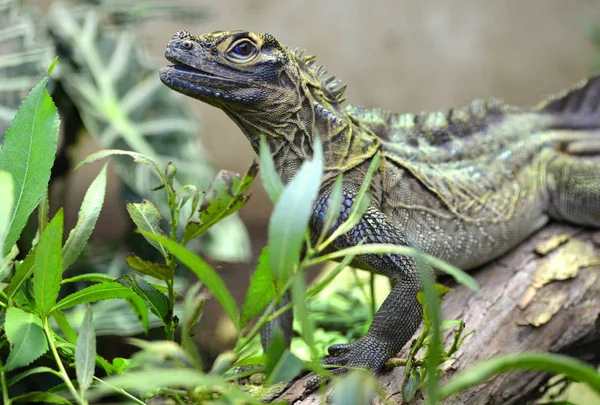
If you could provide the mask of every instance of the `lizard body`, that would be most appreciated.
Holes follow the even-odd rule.
[[[319,235],[333,181],[339,173],[344,173],[342,219],[351,205],[373,156],[380,151],[383,160],[371,183],[372,204],[354,229],[334,241],[333,248],[340,249],[361,243],[389,243],[414,246],[464,269],[470,269],[500,256],[552,219],[600,228],[600,163],[589,158],[600,156],[600,76],[595,76],[564,92],[549,98],[534,108],[518,108],[494,99],[474,101],[466,107],[427,114],[396,114],[381,110],[343,105],[344,84],[328,75],[310,56],[283,46],[271,35],[243,31],[217,32],[198,37],[181,30],[169,42],[165,57],[175,64],[161,69],[160,79],[172,89],[222,109],[241,129],[258,153],[259,135],[265,135],[279,175],[284,183],[289,182],[306,159],[311,159],[314,134],[319,133],[323,146],[324,176],[310,223],[311,235]],[[413,259],[399,255],[360,255],[352,264],[390,277],[393,289],[377,313],[367,334],[350,344],[331,347],[327,364],[363,367],[376,372],[406,344],[421,322],[422,314],[416,295],[420,288],[418,269]],[[291,315],[278,320],[288,339],[291,331]],[[267,344],[271,329],[266,328],[262,344]]]

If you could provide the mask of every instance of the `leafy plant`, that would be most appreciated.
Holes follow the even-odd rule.
[[[219,173],[204,193],[193,185],[178,186],[176,167],[135,152],[120,150],[105,150],[89,156],[78,167],[108,157],[122,156],[151,169],[168,204],[167,222],[149,200],[127,204],[129,214],[138,231],[162,258],[160,262],[131,253],[126,260],[133,272],[116,278],[100,273],[88,273],[65,279],[64,272],[73,264],[86,245],[104,201],[106,165],[91,184],[80,209],[78,221],[63,244],[64,225],[62,208],[49,218],[47,187],[58,136],[57,111],[46,88],[52,68],[26,97],[11,124],[0,157],[0,193],[9,197],[0,204],[0,239],[3,243],[0,316],[4,316],[0,344],[9,354],[0,356],[0,383],[4,403],[33,402],[89,404],[108,394],[116,394],[141,405],[145,399],[157,396],[195,403],[218,400],[256,404],[273,396],[269,386],[252,393],[252,388],[234,383],[262,370],[265,384],[277,388],[304,369],[331,376],[317,361],[321,355],[307,302],[326,287],[357,254],[395,253],[415,257],[422,271],[423,291],[419,298],[425,309],[425,327],[406,360],[392,361],[389,366],[405,365],[404,398],[411,401],[418,389],[425,389],[431,404],[503,372],[519,368],[543,370],[578,380],[600,393],[600,374],[589,366],[564,356],[532,354],[507,355],[485,361],[440,387],[438,364],[453,355],[464,339],[462,323],[441,320],[439,302],[445,290],[434,284],[431,267],[452,275],[459,282],[477,290],[477,283],[467,274],[442,261],[411,248],[392,245],[362,245],[325,255],[328,245],[356,224],[369,205],[368,187],[380,157],[375,156],[347,220],[339,223],[342,178],[337,180],[325,218],[327,230],[338,221],[335,231],[323,233],[313,245],[306,231],[322,173],[322,150],[317,140],[313,160],[305,162],[294,179],[285,187],[278,180],[265,142],[262,138],[260,158],[265,186],[276,204],[269,228],[269,238],[240,310],[217,271],[184,245],[241,208],[249,198],[247,192],[258,171],[254,162],[243,176],[224,171]],[[97,353],[94,303],[103,300],[121,300],[132,308],[147,331],[150,311],[163,326],[165,339],[152,342],[132,338],[128,341],[139,350],[130,358],[107,359]],[[209,296],[202,289],[208,291],[221,305],[237,329],[237,341],[233,350],[221,354],[210,371],[205,371],[190,335]],[[300,338],[309,349],[309,358],[302,360],[285,348],[281,334],[262,357],[255,350],[260,327],[291,308],[297,314]],[[338,403],[365,401],[383,391],[375,379],[350,372],[332,399]],[[37,209],[38,226],[31,249],[20,253],[15,245],[24,222],[15,218],[28,217]],[[342,260],[328,275],[309,288],[305,282],[306,268],[333,259]],[[15,395],[12,391],[16,384],[38,374],[57,385],[49,389]],[[200,280],[183,295],[175,289],[175,277],[185,265]],[[84,319],[76,326],[67,315],[72,307],[84,305]],[[442,348],[441,332],[457,327],[451,348]],[[43,145],[34,156],[45,163],[33,162],[26,152],[33,143]],[[88,286],[69,294],[64,286],[74,282],[85,282]],[[273,311],[276,303],[291,291],[293,301]],[[295,218],[282,214],[289,206],[295,206]],[[183,302],[180,318],[175,313],[176,301]],[[181,343],[176,342],[176,330],[180,331]],[[189,203],[190,213],[182,209]],[[416,358],[422,348],[423,358]]]

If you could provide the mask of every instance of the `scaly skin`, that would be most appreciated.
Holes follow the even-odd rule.
[[[600,227],[600,164],[585,155],[600,156],[600,76],[596,76],[561,94],[550,98],[534,108],[522,109],[506,105],[497,100],[476,100],[466,107],[428,114],[399,114],[342,105],[344,86],[301,52],[286,48],[270,35],[243,31],[217,32],[198,37],[181,30],[168,44],[166,58],[175,64],[161,69],[160,79],[172,89],[222,109],[242,130],[256,152],[260,135],[265,135],[281,179],[285,184],[295,175],[303,161],[312,157],[313,134],[318,133],[323,143],[325,173],[310,225],[312,236],[319,235],[333,179],[340,173],[344,174],[344,210],[349,210],[373,155],[380,150],[383,162],[373,180],[371,206],[354,229],[334,242],[334,249],[350,247],[360,243],[388,243],[413,246],[465,269],[469,269],[498,257],[544,225],[551,218],[591,227]],[[388,276],[393,286],[366,335],[352,343],[331,348],[327,364],[363,367],[376,372],[406,344],[421,322],[422,314],[416,295],[420,288],[419,275],[414,261],[409,257],[388,254],[359,256],[354,265]],[[289,339],[291,315],[279,323]],[[268,344],[271,327],[263,335],[263,344]]]

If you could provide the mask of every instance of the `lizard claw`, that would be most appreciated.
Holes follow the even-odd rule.
[[[335,376],[340,376],[346,373],[353,368],[361,368],[375,374],[379,373],[383,368],[387,360],[392,357],[385,348],[374,339],[370,339],[366,336],[348,344],[339,344],[333,345],[328,348],[329,357],[323,359],[322,364],[339,366],[339,368],[330,369],[331,374]],[[310,394],[329,381],[329,378],[319,375],[315,375],[306,382],[305,386],[304,395]]]

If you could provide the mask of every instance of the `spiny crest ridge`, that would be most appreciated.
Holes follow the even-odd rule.
[[[319,82],[321,89],[329,101],[335,103],[341,103],[346,99],[343,97],[346,87],[346,85],[340,80],[329,74],[322,65],[315,63],[315,56],[311,55],[305,55],[305,51],[298,48],[289,51],[295,56],[300,67],[305,69],[310,72],[312,72]]]

